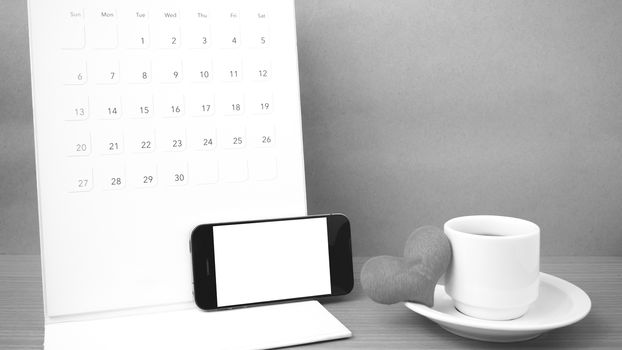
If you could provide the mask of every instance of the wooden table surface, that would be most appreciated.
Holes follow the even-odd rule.
[[[508,348],[573,348],[578,349],[597,348],[622,349],[622,257],[543,257],[542,262],[542,271],[564,278],[585,290],[592,300],[592,310],[586,318],[577,324],[550,332],[530,341],[505,345],[464,339],[446,332],[434,323],[410,311],[401,304],[386,306],[373,303],[362,294],[358,280],[354,291],[346,297],[323,301],[324,305],[354,333],[351,339],[307,345],[302,348],[315,349],[400,349],[465,348],[469,349]],[[40,262],[38,256],[22,256],[0,255],[0,350],[27,349],[41,349],[43,340],[43,319]],[[355,270],[359,270],[365,259],[355,258]]]

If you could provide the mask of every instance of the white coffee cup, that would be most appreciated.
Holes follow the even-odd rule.
[[[445,289],[454,301],[455,307],[462,313],[477,318],[491,320],[508,320],[520,317],[526,313],[529,307],[538,298],[539,282],[540,228],[532,222],[517,218],[487,215],[457,217],[448,221],[444,224],[444,231],[452,245],[452,260],[445,277],[446,282]]]

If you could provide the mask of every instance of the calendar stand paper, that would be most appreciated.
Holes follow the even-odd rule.
[[[345,327],[320,304],[316,300],[207,313],[195,309],[107,319],[46,325],[45,350],[102,350],[173,349],[194,350],[217,349],[259,349],[276,348],[314,342],[338,339],[351,336],[350,331]]]
[[[58,347],[69,330],[81,329],[86,334],[105,336],[97,332],[106,329],[114,334],[116,321],[141,333],[141,324],[149,324],[168,315],[180,328],[171,328],[172,334],[183,334],[183,329],[203,328],[203,334],[228,334],[214,323],[215,316],[225,319],[227,314],[200,313],[195,310],[171,311],[192,307],[191,269],[188,243],[191,230],[202,223],[306,215],[306,206],[295,26],[293,0],[191,1],[161,1],[28,0],[39,211],[46,335]],[[287,306],[279,309],[261,308],[275,319],[260,323],[268,327],[279,319],[271,309],[287,313]],[[326,310],[313,314],[333,325]],[[175,339],[158,328],[152,337]],[[310,337],[299,341],[325,340],[321,335],[308,333]],[[340,326],[334,334],[347,335]],[[125,335],[126,344],[135,344]],[[250,330],[238,329],[241,335]]]

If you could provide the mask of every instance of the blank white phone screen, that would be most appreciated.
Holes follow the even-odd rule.
[[[329,294],[331,290],[327,222],[326,218],[305,219],[217,226],[213,228],[217,303],[218,307]]]

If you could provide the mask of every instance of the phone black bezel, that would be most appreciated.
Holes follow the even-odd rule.
[[[206,224],[198,226],[192,232],[190,242],[193,272],[193,292],[196,305],[203,310],[214,310],[227,309],[245,306],[258,305],[323,297],[346,295],[353,289],[353,272],[350,225],[349,221],[344,214],[331,214],[309,216],[258,220]],[[329,249],[329,257],[331,288],[331,294],[304,297],[280,300],[272,300],[240,305],[217,306],[216,283],[213,242],[213,227],[230,225],[279,221],[301,220],[318,218],[327,217],[327,225]]]

